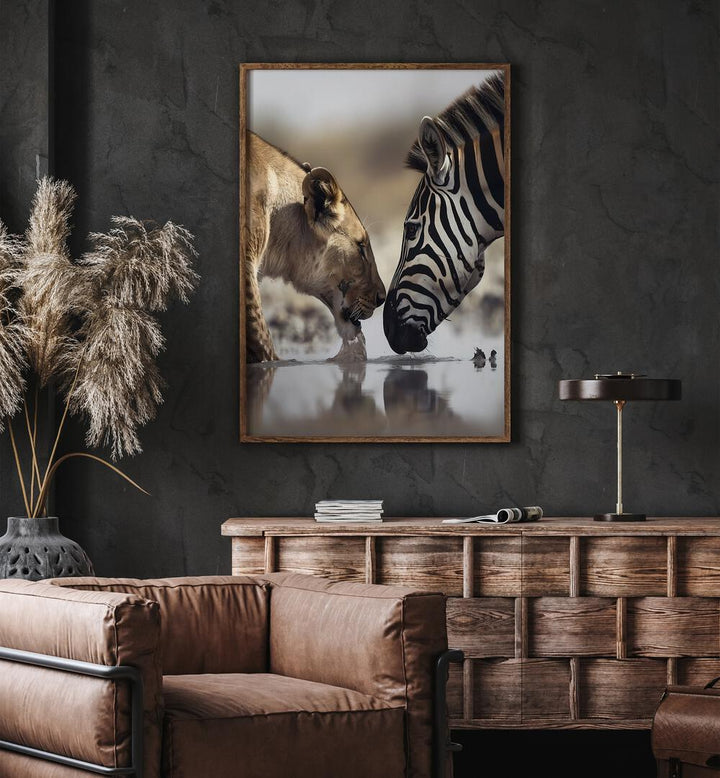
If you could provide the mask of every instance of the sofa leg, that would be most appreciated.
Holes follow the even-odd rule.
[[[436,661],[434,697],[433,770],[434,778],[446,778],[446,767],[447,752],[457,752],[462,750],[462,745],[452,741],[449,736],[447,703],[446,696],[448,680],[449,666],[451,662],[462,662],[465,654],[459,649],[450,649],[440,654]]]
[[[31,757],[64,765],[100,775],[117,776],[131,775],[137,778],[143,778],[143,686],[141,674],[137,668],[129,666],[108,666],[24,651],[0,647],[0,659],[43,668],[47,668],[92,677],[114,680],[127,680],[131,688],[131,766],[124,768],[111,768],[38,749],[0,740],[0,749],[8,750]]]

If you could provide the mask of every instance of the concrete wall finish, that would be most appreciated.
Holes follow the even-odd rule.
[[[12,233],[25,231],[30,206],[36,186],[36,176],[47,171],[51,149],[51,34],[51,8],[47,0],[0,0],[0,219]],[[7,432],[0,436],[0,499],[4,515],[25,515],[9,437]],[[47,399],[44,395],[40,417],[47,422],[53,415]],[[0,518],[0,533],[5,531],[4,518]]]

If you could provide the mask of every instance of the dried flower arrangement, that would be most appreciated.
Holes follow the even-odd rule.
[[[109,446],[112,460],[142,452],[137,429],[152,419],[162,398],[163,383],[155,361],[165,342],[154,314],[165,309],[174,297],[186,303],[199,278],[191,265],[196,254],[191,233],[170,221],[161,227],[125,217],[113,217],[110,232],[89,234],[91,250],[74,261],[66,247],[76,193],[68,182],[43,178],[34,197],[28,229],[24,236],[12,236],[0,221],[0,432],[8,426],[27,517],[45,515],[49,487],[59,464],[72,457],[87,457],[108,466],[137,488],[141,487],[106,459],[86,452],[56,454],[68,413],[87,418],[87,446]],[[47,463],[41,472],[38,454],[38,393],[51,382],[64,398],[64,407]],[[24,469],[12,419],[20,413],[24,418],[30,461]]]

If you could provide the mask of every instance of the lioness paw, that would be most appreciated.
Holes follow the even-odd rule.
[[[359,330],[355,338],[351,340],[343,340],[342,344],[337,354],[328,360],[334,362],[363,362],[367,360],[367,354],[365,338],[361,330]]]

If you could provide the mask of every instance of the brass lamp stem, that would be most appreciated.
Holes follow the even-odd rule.
[[[616,514],[623,514],[622,485],[622,412],[626,402],[625,400],[615,400],[614,403],[617,409],[617,493]]]

